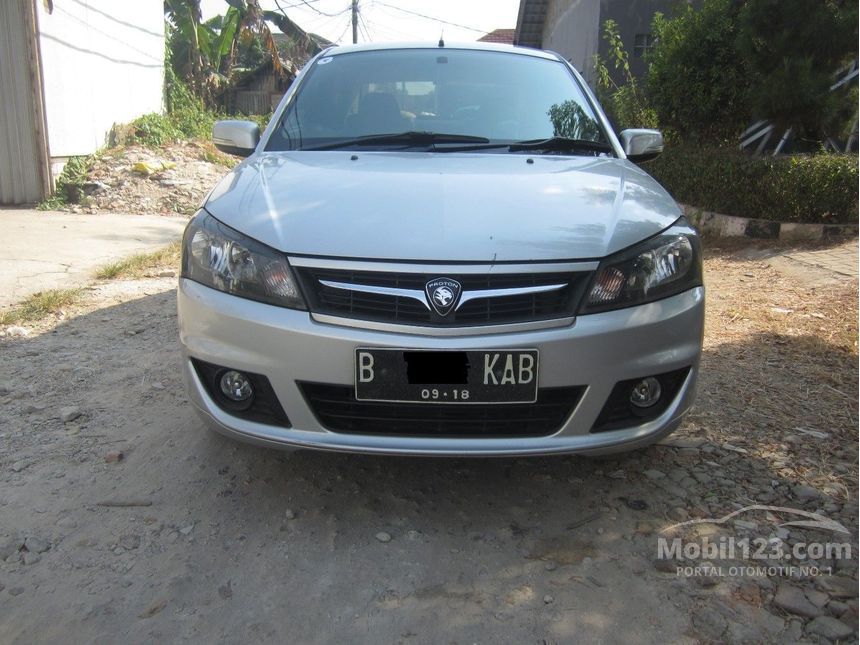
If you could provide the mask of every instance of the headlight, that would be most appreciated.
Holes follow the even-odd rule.
[[[286,259],[283,254],[232,229],[201,210],[191,220],[184,233],[182,253],[182,276],[226,293],[270,304],[296,309],[307,309]]]
[[[587,297],[579,312],[584,314],[621,308],[642,304],[671,296],[702,284],[702,264],[699,237],[684,217],[671,227],[658,235],[602,261],[589,288]]]

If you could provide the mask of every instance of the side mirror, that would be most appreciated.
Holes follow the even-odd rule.
[[[222,120],[215,123],[213,127],[213,142],[217,149],[229,154],[244,157],[251,155],[255,150],[260,138],[260,128],[255,122],[238,120]]]
[[[660,131],[651,129],[626,129],[620,133],[620,137],[623,148],[626,155],[631,161],[637,163],[650,160],[656,157],[663,152],[664,146],[663,136]]]

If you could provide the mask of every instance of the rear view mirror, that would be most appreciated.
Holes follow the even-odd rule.
[[[244,157],[251,155],[255,150],[260,138],[260,130],[258,125],[252,121],[232,120],[222,120],[215,123],[213,127],[213,142],[217,149],[229,154]]]
[[[664,147],[663,135],[660,131],[651,129],[626,129],[620,133],[620,137],[623,148],[626,155],[630,160],[636,163],[649,160],[655,158],[663,151]]]

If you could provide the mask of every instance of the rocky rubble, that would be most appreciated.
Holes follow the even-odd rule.
[[[194,213],[209,190],[238,162],[237,158],[219,152],[209,143],[189,141],[167,145],[156,149],[139,146],[118,147],[107,150],[98,155],[82,188],[85,196],[82,203],[68,205],[65,209],[73,212],[96,213],[103,212],[141,214],[190,215]]]

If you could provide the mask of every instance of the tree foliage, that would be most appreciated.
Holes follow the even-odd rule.
[[[259,0],[226,0],[226,13],[203,23],[199,0],[164,0],[169,63],[177,77],[210,107],[215,105],[218,94],[230,83],[235,69],[250,61],[270,62],[275,73],[286,74],[269,23],[298,42],[302,42],[310,54],[320,51],[317,43],[284,14],[261,9]]]
[[[793,127],[797,135],[806,134],[820,141],[852,115],[857,106],[849,104],[850,89],[833,93],[829,91],[837,68],[857,57],[857,0],[704,0],[699,10],[688,6],[670,18],[656,14],[652,27],[657,44],[648,57],[649,68],[647,82],[648,95],[661,124],[676,129],[687,139],[716,141],[734,139],[755,118],[769,119],[782,130]]]
[[[858,8],[857,0],[748,0],[739,13],[739,31],[737,41],[737,52],[746,62],[751,81],[750,102],[754,113],[768,118],[783,129],[790,127],[814,136],[833,127],[833,121],[841,115],[845,92],[829,92],[837,69],[856,56]]]
[[[751,116],[749,71],[747,62],[737,54],[738,16],[742,3],[737,0],[705,0],[700,10],[687,7],[670,19],[660,14],[655,15],[652,30],[656,38],[656,45],[648,57],[649,68],[647,79],[648,92],[661,125],[673,128],[686,138],[716,140],[733,138],[748,124]]]

